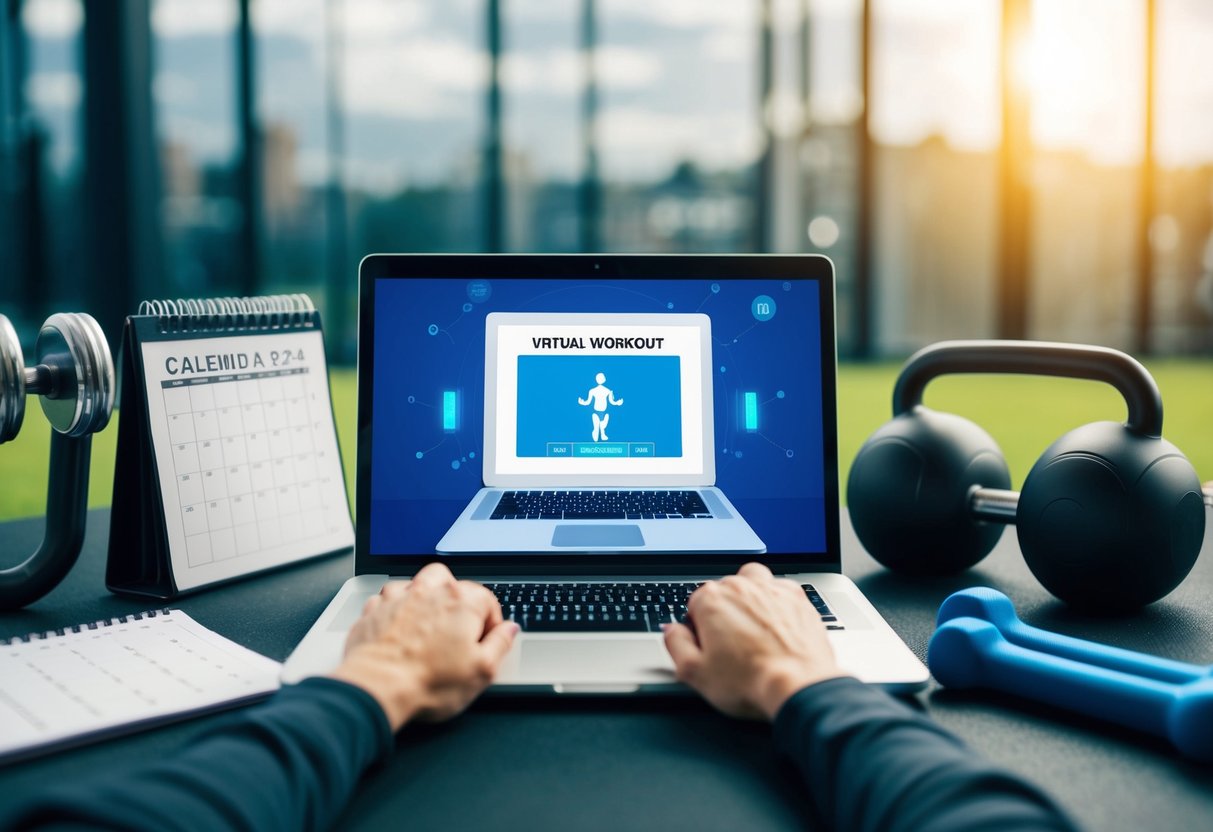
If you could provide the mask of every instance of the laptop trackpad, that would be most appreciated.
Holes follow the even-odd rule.
[[[556,526],[550,545],[558,547],[640,547],[645,545],[644,538],[638,525],[614,524],[563,524]]]
[[[606,693],[629,692],[615,687],[634,688],[639,684],[669,684],[674,681],[672,664],[659,636],[641,639],[633,638],[612,638],[610,634],[588,635],[582,638],[524,638],[520,640],[520,660],[516,669],[504,668],[498,680],[507,684],[554,684],[558,693]],[[577,685],[593,685],[594,689],[584,688],[578,689]]]

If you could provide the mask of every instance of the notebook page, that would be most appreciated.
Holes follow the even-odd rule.
[[[179,610],[125,621],[99,622],[95,628],[0,647],[0,757],[95,732],[107,732],[132,723],[157,720],[266,694],[278,689],[281,665],[210,631]]]

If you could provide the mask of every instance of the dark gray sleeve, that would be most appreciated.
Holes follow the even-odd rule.
[[[131,770],[110,772],[85,781],[58,784],[33,796],[18,812],[13,828],[47,828],[291,830],[328,828],[346,805],[363,770],[392,750],[394,737],[380,705],[361,688],[331,679],[315,678],[280,690],[270,700],[238,716],[197,741],[170,760]]]
[[[797,764],[820,819],[834,829],[931,832],[950,830],[1074,830],[1074,824],[1044,792],[1020,778],[985,761],[953,735],[884,692],[852,678],[838,678],[811,685],[792,696],[779,712],[773,725],[777,747]]]

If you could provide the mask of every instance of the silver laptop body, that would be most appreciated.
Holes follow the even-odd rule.
[[[842,666],[862,680],[902,691],[923,687],[929,674],[840,567],[832,263],[821,256],[371,255],[360,264],[359,422],[355,572],[325,609],[283,667],[285,683],[330,671],[340,662],[346,636],[367,599],[391,579],[406,579],[428,562],[443,561],[460,577],[495,585],[574,588],[605,582],[633,589],[717,579],[749,560],[763,561],[777,574],[810,586],[831,613],[830,637]],[[706,463],[689,478],[660,483],[671,490],[695,488],[721,521],[690,517],[553,520],[510,516],[487,520],[504,492],[563,490],[545,474],[490,482],[489,448],[500,413],[487,402],[494,359],[473,332],[487,333],[489,317],[505,312],[497,323],[525,321],[527,316],[664,314],[702,314],[711,316],[705,402]],[[525,626],[490,692],[537,694],[683,693],[654,623],[653,632],[533,632]],[[683,543],[702,528],[725,528],[732,519],[759,544]],[[582,482],[562,477],[567,490],[630,491],[649,486],[642,480]],[[489,531],[484,543],[463,545],[446,540],[478,523]],[[553,545],[556,527],[597,527],[569,545]],[[801,344],[805,327],[815,333],[804,355],[785,355],[776,344]],[[602,528],[639,526],[642,544],[624,545],[635,530],[602,532]],[[621,415],[632,401],[620,386]],[[786,330],[758,329],[776,319]],[[802,411],[777,410],[789,400]]]

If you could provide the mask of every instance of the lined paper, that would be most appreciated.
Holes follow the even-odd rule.
[[[141,614],[74,628],[80,629],[0,646],[0,760],[6,761],[115,733],[124,733],[153,723],[262,698],[278,688],[281,665],[208,630],[179,609]]]

